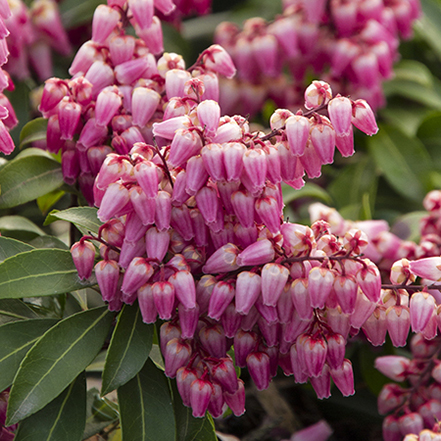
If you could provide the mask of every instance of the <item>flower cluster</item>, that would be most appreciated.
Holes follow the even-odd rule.
[[[5,23],[10,33],[7,39],[10,54],[6,68],[12,76],[22,80],[30,76],[29,63],[39,78],[42,82],[52,76],[52,67],[51,48],[64,57],[71,54],[71,46],[67,34],[62,24],[56,0],[33,0],[29,7],[21,0],[10,1],[11,16],[6,19]]]
[[[220,415],[226,402],[237,416],[244,411],[244,390],[242,381],[237,378],[229,351],[234,343],[234,359],[237,366],[247,367],[258,389],[266,388],[279,365],[300,384],[310,380],[320,398],[329,397],[331,376],[344,395],[353,394],[353,375],[350,361],[344,358],[346,341],[350,333],[360,329],[375,311],[381,296],[380,273],[372,261],[358,257],[368,243],[366,235],[354,228],[340,238],[332,234],[328,223],[319,220],[310,227],[282,221],[281,181],[300,189],[305,172],[311,177],[320,176],[321,164],[332,163],[336,146],[345,157],[353,154],[352,123],[370,135],[378,130],[372,111],[366,102],[333,95],[328,84],[316,81],[304,92],[307,111],[294,114],[287,110],[277,110],[271,118],[272,133],[268,134],[250,132],[248,121],[240,116],[220,116],[220,107],[214,99],[205,99],[206,85],[203,78],[188,75],[172,93],[164,111],[164,121],[153,123],[154,144],[135,142],[127,154],[108,153],[95,180],[94,198],[100,220],[104,222],[98,237],[85,236],[72,247],[73,258],[82,279],[89,277],[94,266],[95,252],[92,240],[99,242],[101,259],[95,266],[95,273],[103,298],[112,310],[118,310],[123,303],[131,304],[138,300],[144,322],[151,323],[159,318],[168,321],[161,326],[161,347],[165,360],[166,375],[176,378],[184,404],[192,406],[194,416],[203,416],[207,408],[215,417]],[[232,65],[215,58],[205,61],[227,76],[235,72]],[[388,332],[397,333],[392,321]],[[327,110],[328,117],[318,112]]]
[[[375,365],[377,369],[389,378],[397,382],[407,382],[407,386],[391,383],[385,385],[379,395],[378,400],[378,408],[380,413],[386,416],[383,423],[383,436],[385,441],[401,441],[404,436],[404,441],[430,440],[439,439],[439,421],[441,417],[441,362],[439,358],[441,347],[439,337],[429,341],[421,334],[417,334],[412,337],[410,344],[412,358],[391,355],[377,358]]]
[[[419,0],[387,0],[381,1],[359,0],[284,0],[284,13],[268,24],[263,18],[249,18],[240,30],[235,24],[226,22],[219,25],[215,34],[215,41],[225,47],[238,67],[237,81],[221,83],[221,103],[226,112],[239,111],[243,114],[256,114],[266,99],[271,98],[279,108],[297,108],[301,101],[305,79],[311,72],[330,83],[335,91],[341,94],[365,98],[374,109],[384,105],[382,82],[392,76],[392,65],[398,58],[399,38],[410,38],[412,22],[419,16],[420,10]],[[291,73],[289,78],[283,73],[287,69]]]
[[[218,100],[218,73],[230,76],[234,75],[235,69],[227,53],[216,44],[204,51],[191,71],[185,70],[185,63],[180,55],[165,53],[157,60],[154,56],[163,53],[162,33],[159,20],[153,15],[148,20],[144,13],[138,15],[146,21],[141,23],[135,8],[149,2],[134,2],[129,4],[131,19],[141,39],[125,34],[124,22],[129,11],[115,6],[99,5],[95,12],[92,25],[92,39],[84,44],[77,53],[70,68],[71,80],[52,78],[46,81],[39,109],[48,120],[46,148],[52,152],[62,151],[62,168],[65,181],[69,184],[79,183],[80,188],[87,201],[93,206],[93,183],[102,163],[109,153],[127,155],[136,142],[153,143],[152,123],[184,114],[190,106],[193,83],[186,83],[193,78],[195,83],[204,81],[204,98]],[[163,109],[171,98],[173,105],[168,105],[166,115]],[[157,2],[163,6],[168,2]]]
[[[14,432],[15,432],[17,428],[17,424],[13,425],[14,426],[5,427],[6,418],[6,414],[9,397],[9,388],[0,393],[0,441],[12,441],[15,436]]]

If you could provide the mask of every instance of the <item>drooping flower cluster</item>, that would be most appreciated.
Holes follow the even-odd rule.
[[[237,81],[221,83],[221,105],[227,114],[233,111],[252,115],[261,110],[264,100],[271,98],[281,108],[297,108],[301,103],[305,80],[312,72],[332,85],[333,90],[344,95],[366,99],[374,109],[384,105],[382,82],[392,76],[392,64],[398,59],[399,38],[410,38],[412,22],[419,16],[420,10],[419,0],[386,0],[382,1],[360,0],[284,0],[283,13],[270,23],[261,18],[250,18],[244,24],[242,30],[234,24],[226,22],[219,25],[215,34],[215,41],[230,53],[238,69]],[[283,70],[289,70],[290,78],[284,74]]]
[[[137,20],[134,24],[140,39],[126,34],[123,26],[127,11],[116,6],[100,5],[95,12],[92,25],[92,38],[80,48],[73,61],[70,71],[73,77],[70,81],[53,78],[46,81],[39,109],[48,120],[46,148],[52,152],[62,151],[62,168],[65,181],[69,184],[78,183],[88,203],[93,204],[93,186],[94,180],[107,154],[114,153],[122,155],[128,154],[134,144],[138,142],[153,144],[152,123],[187,113],[192,93],[184,93],[185,88],[192,90],[193,85],[187,82],[193,78],[199,82],[204,79],[204,98],[218,100],[218,73],[229,76],[234,75],[235,69],[228,54],[220,47],[215,45],[204,51],[190,73],[185,68],[185,63],[180,55],[164,53],[158,60],[154,56],[163,53],[162,33],[159,21],[153,16],[149,19],[139,12],[145,23]],[[150,2],[138,1],[129,4],[133,21],[137,19],[136,8]],[[164,106],[172,98],[174,106],[167,106],[168,113],[164,114]],[[158,2],[163,6],[168,2]]]
[[[381,295],[380,272],[371,261],[357,257],[368,244],[365,234],[355,228],[339,239],[329,231],[329,223],[317,222],[311,228],[282,221],[281,181],[300,189],[305,171],[311,177],[320,176],[321,164],[333,162],[335,146],[346,156],[353,154],[352,123],[371,135],[377,130],[372,111],[365,101],[355,101],[339,96],[333,98],[329,85],[316,81],[305,91],[306,113],[277,110],[271,119],[273,131],[268,135],[250,132],[248,121],[241,116],[221,117],[218,102],[205,98],[205,79],[188,77],[169,99],[164,111],[164,121],[153,124],[154,145],[136,141],[128,154],[108,154],[94,183],[95,205],[99,206],[98,217],[104,222],[98,237],[86,236],[72,247],[73,258],[81,277],[88,278],[94,266],[95,250],[90,240],[101,242],[101,260],[95,266],[95,274],[104,299],[112,310],[118,310],[123,303],[131,304],[137,300],[145,323],[167,320],[161,329],[161,344],[167,376],[176,377],[184,404],[192,406],[194,416],[203,416],[207,408],[215,417],[220,415],[226,402],[237,416],[244,411],[244,385],[237,377],[228,352],[233,343],[236,366],[248,368],[258,390],[266,388],[279,365],[301,383],[310,380],[320,398],[329,397],[331,376],[344,395],[353,394],[352,363],[344,358],[346,341],[350,331],[360,329],[376,308]],[[329,118],[318,112],[327,109]],[[388,332],[396,332],[393,323]]]
[[[395,383],[386,384],[378,396],[378,408],[380,413],[386,416],[383,423],[383,436],[385,441],[399,441],[403,440],[410,441],[439,439],[439,426],[438,422],[441,418],[441,362],[440,358],[441,342],[438,337],[429,341],[421,334],[416,334],[411,338],[410,345],[412,358],[391,355],[377,358],[376,363],[376,368],[390,379],[400,383],[406,382],[407,384],[400,385]]]
[[[5,427],[6,418],[6,414],[9,397],[9,388],[0,393],[0,441],[12,441],[15,436],[14,432],[16,431],[18,425],[14,424],[13,426]]]
[[[30,77],[30,65],[42,82],[53,75],[51,49],[63,56],[71,55],[71,46],[67,34],[62,24],[57,3],[53,0],[33,0],[28,7],[22,0],[9,1],[11,9],[11,16],[4,21],[10,33],[7,39],[10,54],[6,68],[12,76],[20,80]]]

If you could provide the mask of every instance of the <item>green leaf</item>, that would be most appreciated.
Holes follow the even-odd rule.
[[[0,326],[0,340],[2,343],[0,346],[0,390],[4,390],[11,385],[15,375],[23,358],[37,340],[51,327],[57,323],[57,320],[51,319],[29,319],[27,320],[22,320],[10,323]]]
[[[17,206],[35,199],[56,189],[63,184],[63,178],[61,166],[58,162],[43,156],[28,156],[21,158],[17,158],[9,162],[3,167],[0,176],[0,186],[1,190],[0,199],[0,208],[8,208]]]
[[[149,355],[152,345],[152,341],[154,326],[143,323],[139,307],[136,303],[133,307],[125,304],[119,316],[107,353],[103,376],[103,381],[101,394],[105,395],[111,391],[123,385],[133,378],[144,365]]]
[[[149,359],[148,359],[142,370],[130,381],[118,389],[118,398],[120,413],[121,427],[124,441],[175,441],[176,434],[175,425],[175,420],[168,381],[163,372]]]
[[[368,140],[369,149],[375,160],[377,166],[391,186],[400,194],[408,199],[416,201],[421,201],[428,189],[428,175],[430,170],[432,170],[432,163],[429,155],[423,144],[418,139],[408,137],[403,133],[397,129],[389,126],[381,126],[378,134]]]
[[[57,202],[64,196],[65,192],[62,190],[55,190],[51,192],[38,198],[37,199],[37,204],[40,210],[43,214],[46,214],[53,205]]]
[[[38,412],[20,423],[14,441],[81,441],[85,425],[86,415],[86,376],[82,373],[55,399]]]
[[[46,235],[44,234],[46,233],[31,221],[24,217],[16,215],[11,216],[4,216],[0,218],[0,232],[22,231],[34,234],[40,236]]]
[[[83,436],[83,439],[87,439],[98,433],[118,419],[118,413],[111,408],[108,401],[100,397],[97,388],[93,388],[87,391],[86,425]],[[104,411],[105,415],[111,415],[111,411],[113,411],[114,418],[111,420],[102,418],[100,414]],[[101,410],[98,413],[97,410]]]
[[[29,242],[33,247],[38,248],[49,248],[56,249],[69,250],[69,247],[61,240],[54,236],[49,236],[45,235],[47,236],[40,236],[33,239]]]
[[[421,2],[423,10],[423,13],[419,20],[415,22],[414,28],[418,36],[426,41],[431,47],[440,61],[441,59],[441,11],[439,3],[437,0],[422,0]]]
[[[422,85],[426,87],[432,87],[433,85],[434,78],[430,70],[427,66],[420,62],[415,60],[401,60],[394,68],[394,79],[401,80],[411,81]]]
[[[28,251],[32,250],[34,247],[25,243],[11,238],[5,237],[0,236],[0,263],[6,259],[17,254]],[[0,220],[1,223],[1,217]]]
[[[441,112],[433,112],[424,119],[419,127],[417,132],[417,136],[423,143],[431,155],[435,167],[439,169],[441,168],[441,156],[439,155],[439,151],[441,147]]]
[[[61,294],[91,286],[95,283],[94,276],[84,281],[80,280],[71,256],[69,251],[54,249],[34,249],[9,258],[0,264],[0,298],[15,298],[44,296],[56,294]]]
[[[286,185],[282,185],[283,201],[286,205],[295,200],[305,197],[311,198],[318,199],[328,204],[332,204],[332,199],[328,193],[324,189],[317,185],[312,183],[307,182],[302,189],[297,190],[290,186]]]
[[[382,355],[391,355],[385,350],[384,346],[381,350],[381,353],[373,352],[371,346],[364,345],[360,347],[359,357],[360,367],[363,379],[373,394],[378,395],[382,388],[386,383],[390,383],[390,381],[374,367],[376,358]]]
[[[20,320],[26,320],[30,318],[38,318],[38,314],[32,309],[24,302],[18,299],[4,299],[0,301],[0,324],[4,324],[8,322]]]
[[[97,209],[92,207],[74,207],[62,211],[54,210],[49,213],[45,221],[44,225],[48,225],[53,222],[59,220],[67,221],[73,223],[83,234],[87,234],[89,231],[98,234],[99,229],[102,224],[97,215]]]
[[[40,117],[30,121],[21,129],[19,141],[20,143],[19,147],[20,149],[25,145],[31,143],[35,141],[44,140],[46,139],[47,128],[48,124],[48,119]]]
[[[177,433],[176,441],[216,441],[217,437],[215,433],[214,423],[212,417],[207,413],[205,418],[196,418],[192,416],[192,410],[189,408],[184,406],[176,385],[176,380],[171,380],[173,395],[173,404],[176,421],[176,435]]]
[[[441,97],[435,88],[430,87],[408,80],[393,79],[393,80],[386,82],[383,86],[384,92],[387,97],[394,95],[401,96],[434,109],[441,109]]]
[[[423,217],[427,216],[427,212],[423,211],[418,211],[414,212],[411,212],[397,218],[391,230],[395,234],[399,237],[404,240],[408,240],[418,242],[421,235],[420,226],[420,222]]]
[[[106,307],[100,307],[75,314],[63,320],[51,328],[35,345],[28,353],[22,362],[11,389],[7,417],[7,425],[11,425],[28,417],[43,408],[63,391],[88,365],[95,357],[101,348],[107,335],[113,316]]]
[[[105,2],[98,0],[63,0],[59,5],[62,21],[65,28],[68,29],[82,25],[90,22],[93,16],[94,11],[98,5]]]

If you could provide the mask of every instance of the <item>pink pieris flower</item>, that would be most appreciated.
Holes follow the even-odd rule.
[[[117,262],[113,260],[102,260],[95,265],[95,273],[100,290],[103,300],[110,302],[114,299],[117,293],[118,284],[120,272],[120,269]]]
[[[245,389],[243,381],[240,378],[238,381],[238,390],[232,394],[225,391],[223,394],[225,401],[232,411],[235,416],[241,416],[245,411]]]
[[[289,272],[287,268],[279,264],[273,263],[269,263],[263,266],[261,273],[262,283],[262,300],[265,305],[271,306],[275,306],[284,288],[289,276]]]
[[[131,105],[133,120],[133,124],[143,127],[148,123],[156,110],[161,98],[159,94],[155,91],[151,89],[143,87],[135,87],[133,90]]]
[[[123,281],[121,289],[125,294],[129,295],[134,293],[150,279],[154,272],[151,266],[144,258],[140,257],[135,257],[130,263],[124,275]]]
[[[428,257],[409,262],[409,268],[412,274],[422,278],[434,281],[441,281],[441,257]]]
[[[373,135],[378,132],[378,128],[373,111],[367,102],[361,99],[359,99],[353,102],[353,111],[352,124],[362,131],[368,135]]]
[[[312,125],[310,136],[310,139],[315,151],[319,157],[322,164],[331,164],[334,160],[334,154],[336,141],[335,140],[335,132],[332,126],[322,117],[322,123]]]
[[[133,15],[133,19],[137,24],[141,30],[149,28],[152,24],[153,17],[154,13],[154,4],[153,0],[129,0],[128,3],[130,10]]]
[[[118,23],[120,21],[121,17],[119,12],[111,7],[106,5],[99,5],[95,10],[92,22],[92,41],[102,44],[104,43]]]
[[[192,413],[194,417],[204,417],[213,392],[213,387],[210,381],[201,379],[195,379],[191,385],[190,390],[190,401],[192,409]]]
[[[309,137],[311,125],[308,119],[302,116],[298,115],[293,115],[286,120],[285,128],[286,136],[287,136],[290,148],[294,156],[301,156],[304,154],[307,143]]]
[[[162,352],[164,356],[165,368],[165,375],[171,378],[175,378],[178,369],[186,365],[190,359],[191,354],[192,350],[189,344],[182,340],[177,338],[173,338],[166,344],[165,348]]]
[[[220,117],[220,107],[218,103],[212,100],[205,100],[198,104],[197,109],[197,113],[200,124],[205,130],[209,136],[214,135],[219,125]]]
[[[404,381],[408,377],[411,360],[408,358],[401,356],[389,355],[391,356],[387,356],[377,357],[375,361],[375,368],[389,378],[395,381],[400,382]]]
[[[71,248],[71,254],[80,279],[86,279],[91,276],[94,264],[95,254],[95,248],[91,242],[85,240],[81,240],[75,243]]]
[[[392,341],[393,345],[396,347],[402,347],[406,345],[407,339],[409,332],[411,323],[410,318],[409,308],[402,306],[390,306],[386,312],[386,317],[387,329]]]
[[[320,421],[312,425],[300,430],[296,431],[289,441],[312,441],[310,440],[319,441],[325,441],[329,439],[333,432],[333,430],[328,423],[324,420],[320,420]]]
[[[271,379],[270,370],[270,359],[268,355],[264,352],[251,352],[247,357],[246,361],[248,370],[258,390],[263,390],[268,388]]]
[[[236,263],[240,266],[257,265],[261,265],[270,262],[274,259],[275,254],[274,247],[270,240],[266,239],[261,239],[245,248],[237,257]]]
[[[205,65],[206,68],[213,71],[225,76],[228,78],[232,78],[236,74],[236,69],[232,60],[229,54],[225,50],[222,46],[216,44],[211,46],[202,53],[200,57]]]
[[[8,131],[2,121],[0,121],[0,152],[2,152],[7,155],[11,154],[15,147],[14,143]]]
[[[81,105],[75,102],[69,97],[64,97],[61,101],[58,106],[58,120],[59,122],[61,139],[66,140],[72,140],[77,128],[79,123],[82,110]]]
[[[99,126],[107,126],[110,122],[113,117],[117,114],[119,109],[122,104],[122,99],[118,93],[118,89],[113,87],[109,87],[104,89],[98,94],[95,107],[95,114],[96,124]]]
[[[409,306],[411,326],[413,332],[422,332],[427,325],[436,307],[436,302],[432,295],[426,292],[416,292],[411,297]]]
[[[323,81],[313,81],[311,85],[307,88],[304,94],[305,102],[305,107],[308,109],[313,109],[322,105],[327,104],[332,97],[332,92],[331,88],[329,84]]]
[[[351,102],[347,97],[338,96],[329,101],[328,107],[328,111],[331,122],[337,135],[345,135],[349,134],[351,128],[352,112],[352,106]]]
[[[165,83],[167,98],[170,99],[174,97],[184,97],[185,95],[184,90],[186,82],[191,79],[191,75],[188,71],[180,69],[173,69],[166,72],[165,77]]]
[[[152,53],[153,55],[157,55],[161,54],[164,50],[163,41],[163,36],[162,31],[161,22],[157,16],[153,16],[151,26],[147,28],[141,29],[135,23],[135,29],[137,34],[146,44],[148,48]]]

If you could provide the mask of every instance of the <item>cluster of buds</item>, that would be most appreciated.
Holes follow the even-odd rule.
[[[65,181],[69,184],[79,183],[80,188],[87,201],[93,206],[93,182],[104,160],[109,153],[128,154],[134,144],[139,142],[153,144],[152,124],[186,112],[192,103],[193,85],[191,80],[205,83],[204,99],[218,100],[218,73],[230,76],[234,75],[235,69],[229,56],[220,46],[214,45],[203,52],[191,71],[185,70],[185,63],[180,55],[165,53],[156,60],[155,56],[163,52],[161,24],[153,15],[145,25],[133,22],[141,39],[125,34],[123,23],[129,6],[132,22],[139,16],[146,18],[145,14],[135,14],[135,8],[147,2],[136,1],[125,6],[126,10],[115,6],[99,5],[95,12],[92,25],[92,39],[84,44],[77,53],[70,68],[71,80],[52,78],[46,81],[39,109],[48,121],[46,148],[53,153],[62,150],[62,168]],[[176,107],[168,106],[168,113],[164,115],[164,108],[171,98]],[[164,5],[168,2],[154,2]]]
[[[51,50],[53,49],[62,56],[68,56],[71,52],[71,46],[66,32],[61,21],[57,3],[55,0],[33,0],[29,6],[21,0],[10,1],[11,16],[4,21],[10,33],[7,39],[10,55],[6,67],[12,76],[22,80],[30,77],[30,65],[42,82],[52,76],[52,63]]]
[[[429,341],[421,334],[415,334],[410,341],[411,357],[397,356],[392,355],[377,358],[375,364],[377,369],[390,379],[403,384],[389,383],[384,386],[378,397],[378,409],[381,414],[386,415],[383,424],[383,436],[385,441],[414,441],[437,440],[441,439],[439,423],[441,416],[441,362],[440,358],[441,342],[438,337]]]
[[[421,14],[419,0],[386,0],[382,1],[358,0],[284,0],[284,12],[270,23],[261,18],[248,19],[241,30],[234,24],[226,22],[219,25],[215,34],[215,41],[223,46],[230,53],[238,68],[238,79],[221,85],[221,104],[228,114],[233,108],[244,114],[254,114],[260,110],[264,101],[270,97],[281,108],[297,108],[300,102],[305,79],[311,72],[330,83],[334,90],[342,94],[366,99],[374,109],[384,105],[382,82],[392,76],[392,63],[398,59],[399,38],[410,38],[412,22]],[[289,78],[284,73],[287,69],[291,73]]]
[[[307,111],[294,114],[286,110],[277,110],[271,119],[272,133],[250,133],[248,121],[240,116],[220,116],[220,105],[213,99],[206,99],[207,87],[204,76],[185,79],[170,92],[162,121],[152,124],[153,144],[135,142],[127,154],[110,153],[104,161],[94,183],[94,199],[102,225],[98,236],[85,236],[72,247],[72,255],[80,276],[85,279],[91,275],[95,261],[94,241],[100,243],[100,260],[95,266],[95,273],[103,298],[112,310],[138,301],[144,322],[153,324],[158,318],[168,321],[161,327],[161,343],[166,375],[177,378],[178,387],[185,404],[191,406],[195,416],[203,416],[207,409],[215,416],[221,415],[225,403],[239,416],[244,410],[244,390],[242,381],[237,378],[229,351],[233,345],[236,366],[247,367],[258,389],[265,389],[279,366],[299,384],[310,380],[320,399],[330,396],[331,377],[345,396],[354,394],[352,365],[344,356],[347,338],[364,326],[377,307],[381,296],[380,272],[372,262],[358,256],[368,244],[366,235],[355,228],[340,238],[332,234],[328,222],[319,221],[308,227],[283,221],[281,191],[282,181],[300,189],[305,171],[311,177],[319,176],[322,164],[332,162],[335,146],[346,156],[353,154],[352,123],[370,135],[378,131],[372,111],[366,102],[332,96],[329,85],[316,81],[305,92]],[[213,57],[204,62],[229,77],[234,72],[232,64],[219,62],[226,59]],[[327,110],[329,118],[317,112]]]

